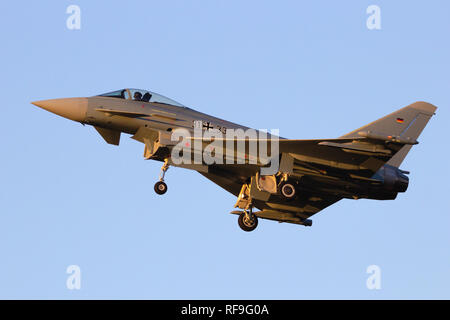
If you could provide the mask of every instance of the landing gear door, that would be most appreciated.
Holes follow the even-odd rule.
[[[160,135],[159,131],[152,130],[147,128],[141,127],[132,138],[145,144],[144,153],[144,158],[146,159],[150,159],[156,152],[159,149],[160,145]]]
[[[288,153],[282,153],[279,170],[281,173],[288,174],[292,174],[293,170],[294,158]]]
[[[250,193],[250,197],[253,199],[264,201],[268,201],[268,200],[270,197],[270,193],[266,191],[260,190],[258,187],[257,179],[259,175],[258,175],[251,177]]]
[[[276,194],[277,192],[277,181],[275,175],[265,176],[261,175],[258,173],[255,178],[257,185],[258,190],[268,192],[272,194]]]

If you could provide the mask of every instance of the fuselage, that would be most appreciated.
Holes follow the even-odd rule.
[[[199,123],[203,130],[217,129],[224,134],[230,129],[238,129],[247,130],[247,127],[206,114],[184,106],[177,102],[163,96],[143,90],[133,89],[124,89],[119,91],[91,97],[57,99],[38,101],[33,104],[64,117],[81,123],[112,130],[133,135],[141,128],[146,128],[170,134],[175,129],[185,129],[193,134],[195,126]],[[341,175],[336,179],[322,178],[318,176],[312,179],[303,178],[303,188],[318,192],[334,194],[347,198],[395,199],[398,192],[405,192],[408,185],[408,177],[404,175],[402,171],[397,168],[384,165],[367,181],[355,179]],[[331,168],[323,167],[331,174]],[[152,98],[145,99],[145,95]]]

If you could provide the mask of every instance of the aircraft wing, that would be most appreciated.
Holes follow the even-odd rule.
[[[279,143],[280,163],[280,170],[289,174],[291,180],[297,180],[301,184],[306,181],[311,185],[316,185],[322,188],[321,192],[312,192],[304,189],[296,199],[287,201],[277,194],[272,194],[266,199],[253,200],[253,205],[261,211],[254,213],[260,218],[297,224],[308,225],[308,218],[344,198],[345,190],[357,187],[357,183],[362,181],[366,182],[379,183],[379,181],[371,178],[379,168],[391,159],[393,155],[405,145],[412,145],[416,141],[401,141],[392,137],[361,136],[352,138],[297,140],[280,139]],[[224,164],[220,165],[210,165],[206,171],[199,171],[202,175],[237,197],[244,183],[249,183],[260,169],[259,165],[243,164]],[[239,210],[231,213],[240,214]]]
[[[405,144],[394,141],[388,148],[384,139],[378,140],[365,137],[358,138],[299,140],[291,140],[283,139],[279,141],[280,165],[280,170],[289,173],[290,179],[301,182],[308,181],[308,184],[324,186],[322,192],[314,192],[304,189],[296,199],[287,201],[277,194],[270,194],[267,198],[253,199],[253,205],[261,211],[253,212],[260,218],[283,222],[305,225],[310,225],[310,217],[343,198],[342,191],[355,184],[354,180],[371,182],[373,174],[395,154]],[[209,165],[206,171],[196,170],[208,179],[234,195],[238,196],[243,184],[250,182],[260,169],[259,165],[243,164]],[[242,211],[233,211],[235,215]],[[378,179],[372,182],[379,183]]]

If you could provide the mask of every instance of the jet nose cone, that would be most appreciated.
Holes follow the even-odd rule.
[[[74,121],[82,122],[85,121],[88,104],[88,98],[67,98],[63,99],[57,99],[45,100],[30,102],[34,105],[63,117],[67,118]]]

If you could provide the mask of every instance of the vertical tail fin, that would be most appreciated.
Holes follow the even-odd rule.
[[[433,105],[425,102],[416,102],[412,104],[396,111],[388,115],[351,132],[341,137],[342,138],[346,138],[359,137],[358,132],[364,131],[385,136],[395,136],[415,141],[419,136],[436,110],[438,108]],[[386,163],[395,167],[399,167],[402,162],[411,148],[411,145],[405,145]]]

